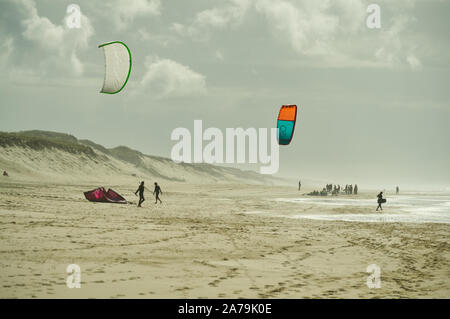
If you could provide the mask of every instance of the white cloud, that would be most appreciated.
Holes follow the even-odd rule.
[[[109,3],[111,10],[112,15],[118,29],[125,29],[133,22],[136,17],[143,16],[157,16],[161,14],[161,4],[160,0],[118,0]]]
[[[331,8],[333,12],[337,17],[339,21],[339,26],[338,24],[339,31],[344,33],[347,35],[353,35],[359,32],[366,27],[366,12],[367,6],[369,2],[360,0],[335,0],[331,2]]]
[[[30,12],[30,17],[22,21],[22,25],[25,27],[25,31],[23,32],[23,36],[27,39],[40,45],[41,48],[51,51],[58,50],[64,45],[64,27],[60,25],[54,25],[48,18],[39,16],[35,8]]]
[[[208,9],[198,12],[190,25],[184,25],[179,23],[175,23],[172,25],[172,29],[179,34],[185,36],[190,36],[199,40],[207,40],[209,37],[212,29],[217,29],[234,28],[240,25],[244,19],[245,15],[251,4],[251,0],[231,0],[228,4],[217,8]]]
[[[421,63],[415,52],[415,46],[410,37],[404,37],[408,34],[410,25],[415,21],[411,13],[404,12],[412,5],[407,1],[399,1],[396,5],[388,4],[381,6],[383,18],[385,12],[391,10],[395,18],[390,21],[383,20],[383,28],[369,31],[365,24],[367,3],[361,0],[308,0],[300,2],[293,2],[285,0],[276,1],[264,0],[256,0],[256,10],[265,16],[270,27],[277,38],[287,40],[295,51],[302,55],[321,58],[325,65],[340,66],[370,66],[386,67],[409,66],[414,69],[420,68]],[[366,40],[370,35],[371,41]]]
[[[404,14],[397,16],[392,20],[389,27],[381,33],[379,44],[381,44],[375,51],[375,56],[377,60],[391,67],[401,65],[405,65],[410,67],[415,70],[419,69],[422,65],[419,59],[415,54],[417,44],[409,42],[404,36],[407,32],[411,24],[415,21],[413,17]]]
[[[191,68],[169,59],[162,59],[155,57],[147,56],[145,63],[145,73],[140,83],[140,91],[151,93],[155,98],[178,97],[200,95],[206,93],[206,85],[205,76],[192,70]]]
[[[422,67],[422,63],[421,62],[415,55],[411,54],[409,54],[406,59],[411,68],[415,70],[420,69]]]
[[[188,36],[201,41],[210,40],[213,30],[226,30],[239,27],[253,12],[265,18],[271,36],[281,43],[286,43],[301,56],[308,57],[307,63],[314,63],[313,58],[320,65],[338,67],[388,67],[409,66],[416,69],[421,63],[410,37],[405,37],[409,32],[408,28],[414,20],[412,13],[413,6],[409,0],[400,0],[394,4],[381,0],[382,22],[383,28],[376,30],[370,30],[366,27],[367,11],[368,2],[364,0],[306,0],[299,1],[287,0],[248,0],[242,1],[234,0],[215,8],[206,9],[198,12],[190,24],[173,23],[171,29],[181,36]],[[396,17],[391,21],[386,20],[388,16]]]
[[[94,33],[93,28],[88,18],[82,14],[81,17],[81,28],[77,29],[70,29],[66,27],[64,17],[61,17],[61,24],[57,25],[44,16],[40,16],[36,7],[36,3],[32,0],[24,0],[16,2],[11,2],[21,14],[20,25],[23,29],[21,35],[26,42],[31,45],[26,52],[20,52],[23,56],[17,61],[16,65],[10,63],[11,73],[16,75],[25,74],[45,75],[56,70],[62,72],[67,76],[78,76],[83,74],[84,67],[78,56],[79,52],[87,49],[89,39]],[[32,59],[28,59],[31,55]]]
[[[216,59],[220,61],[223,61],[224,59],[224,57],[221,51],[220,50],[216,50],[215,55]]]
[[[331,7],[331,2],[327,1],[310,0],[299,3],[297,6],[287,1],[281,1],[259,0],[256,4],[256,10],[264,15],[274,30],[276,36],[287,36],[293,48],[297,51],[303,54],[322,54],[329,53],[332,49],[330,44],[334,35],[338,30],[339,21],[338,17],[327,12]]]

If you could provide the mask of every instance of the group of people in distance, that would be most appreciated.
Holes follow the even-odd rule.
[[[342,193],[341,190],[341,186],[339,185],[327,184],[326,185],[321,191],[314,190],[314,191],[307,194],[307,195],[318,196],[326,196],[329,194],[333,195],[337,195],[343,193],[349,195],[353,194],[357,195],[358,193],[358,187],[355,183],[354,187],[353,185],[346,185]],[[300,189],[300,182],[299,184],[299,191]]]
[[[142,181],[139,186],[135,193],[136,197],[138,192],[139,194],[139,200],[138,207],[142,207],[141,205],[145,200],[144,195],[144,191],[146,187],[144,185],[144,181]],[[162,205],[162,202],[159,197],[160,194],[162,194],[162,191],[159,185],[158,185],[157,182],[154,183],[155,187],[153,193],[154,196],[155,194],[155,204],[157,204],[158,200]]]
[[[344,192],[347,194],[351,194],[349,195],[353,194],[357,195],[358,191],[358,187],[356,183],[354,187],[351,183],[350,185],[346,185],[345,190],[344,188]]]
[[[307,195],[316,196],[326,196],[331,193],[333,195],[337,195],[341,193],[341,186],[339,185],[327,184],[326,185],[322,190],[322,191],[315,190],[307,194]],[[344,189],[343,188],[343,193],[348,194],[352,194],[357,195],[358,193],[358,187],[356,183],[354,186],[351,183],[350,185],[346,185]],[[383,192],[380,192],[377,196],[377,201],[378,205],[376,209],[377,212],[379,209],[383,210],[382,208],[382,204],[387,202],[385,198],[383,198]],[[396,194],[399,194],[399,188],[400,187],[396,186]],[[301,188],[301,183],[299,180],[299,191]]]

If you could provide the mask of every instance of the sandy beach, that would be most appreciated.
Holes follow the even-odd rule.
[[[189,307],[184,300],[209,299],[267,299],[266,305],[276,299],[390,299],[450,299],[450,62],[450,1],[328,1],[283,0],[171,1],[149,0],[75,1],[0,0],[0,299],[181,299],[178,313],[159,308],[169,315],[198,316],[218,309]],[[219,315],[279,315],[278,309],[256,309],[228,309]],[[158,197],[160,185],[162,203],[155,204],[154,189]],[[157,311],[146,306],[145,314]],[[380,311],[379,306],[364,311]]]
[[[133,194],[138,184],[103,185],[117,191],[134,204],[91,203],[84,198],[83,192],[101,185],[76,183],[68,184],[55,184],[47,182],[21,182],[5,179],[0,182],[0,204],[1,242],[0,246],[1,280],[0,298],[448,298],[450,294],[450,224],[444,223],[357,222],[278,217],[274,215],[294,214],[374,214],[375,206],[342,205],[336,208],[308,202],[299,203],[279,199],[300,198],[300,193],[293,187],[282,187],[233,184],[192,184],[173,182],[161,182],[163,205],[155,205],[151,193],[147,191],[143,208],[136,207],[137,198]],[[66,268],[71,263],[81,267],[81,289],[68,289]],[[381,289],[369,289],[365,282],[370,274],[365,271],[369,264],[377,264],[381,270]],[[347,198],[373,199],[374,193],[364,193]],[[386,206],[382,214],[392,214],[396,208]]]

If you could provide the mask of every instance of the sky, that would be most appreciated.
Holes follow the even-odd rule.
[[[81,139],[89,139],[108,147],[125,145],[147,154],[169,157],[175,142],[170,139],[172,131],[179,126],[193,130],[194,119],[202,119],[203,127],[234,128],[275,128],[278,111],[283,104],[297,104],[299,108],[294,137],[290,145],[280,147],[280,168],[277,176],[321,180],[333,183],[393,187],[397,185],[409,187],[450,187],[450,103],[450,36],[450,1],[426,0],[367,1],[357,0],[278,0],[193,0],[189,1],[129,0],[94,1],[0,0],[0,131],[15,131],[36,129],[70,133]],[[131,51],[133,63],[130,79],[122,92],[113,95],[99,93],[104,77],[104,53],[97,45],[116,40],[125,42]],[[381,28],[367,28],[367,6],[372,3],[380,5]],[[68,4],[77,4],[81,11],[81,28],[69,28],[66,23]],[[259,171],[259,165],[236,165],[241,168]]]

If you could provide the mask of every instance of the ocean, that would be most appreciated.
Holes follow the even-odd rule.
[[[277,201],[296,203],[300,205],[312,205],[311,211],[314,211],[314,206],[318,206],[322,212],[339,207],[348,207],[361,208],[360,214],[352,208],[352,213],[337,213],[333,212],[327,213],[300,213],[290,212],[285,215],[279,213],[275,216],[293,218],[303,218],[320,220],[362,222],[394,222],[417,223],[450,223],[450,195],[429,195],[420,194],[416,195],[397,195],[387,197],[387,203],[383,204],[383,211],[376,212],[377,199],[353,199],[338,197],[312,197],[290,198],[278,198]],[[368,211],[368,207],[373,207],[373,210]]]

